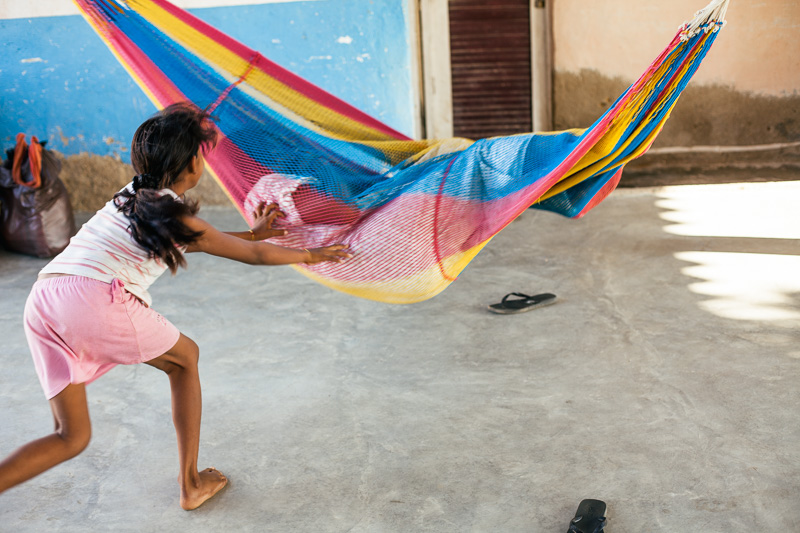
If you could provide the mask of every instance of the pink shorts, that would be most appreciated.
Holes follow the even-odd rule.
[[[25,330],[35,367],[46,397],[50,400],[69,384],[90,383],[118,364],[136,364],[158,357],[173,347],[181,334],[174,325],[125,290],[119,279],[110,284],[80,276],[65,276],[43,279],[34,284],[25,306],[24,321]]]

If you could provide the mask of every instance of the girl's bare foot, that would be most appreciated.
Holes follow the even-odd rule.
[[[190,483],[186,483],[181,489],[180,505],[185,510],[192,510],[197,508],[227,485],[228,480],[225,475],[213,468],[208,468],[198,473],[197,481]]]

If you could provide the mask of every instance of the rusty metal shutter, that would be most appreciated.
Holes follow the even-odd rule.
[[[454,135],[475,139],[493,136],[528,132],[532,131],[531,83],[530,0],[449,0],[450,31]]]

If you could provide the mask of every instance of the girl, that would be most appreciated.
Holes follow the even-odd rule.
[[[25,306],[25,330],[39,378],[55,419],[55,433],[24,445],[0,463],[0,493],[80,453],[89,443],[91,430],[84,386],[119,364],[146,363],[166,373],[171,385],[173,420],[177,435],[180,463],[180,505],[187,510],[195,509],[225,486],[228,478],[214,468],[197,471],[201,409],[201,393],[197,364],[199,347],[152,308],[148,288],[168,267],[174,275],[179,266],[185,266],[184,253],[203,252],[250,264],[267,265],[340,261],[351,256],[342,245],[300,250],[280,247],[261,241],[286,232],[270,228],[276,217],[282,215],[274,205],[258,207],[250,231],[223,233],[196,216],[198,204],[183,199],[183,194],[197,184],[204,170],[204,154],[213,147],[217,133],[207,114],[191,104],[174,104],[146,121],[135,132],[130,156],[137,176],[80,229],[67,248],[41,271]]]

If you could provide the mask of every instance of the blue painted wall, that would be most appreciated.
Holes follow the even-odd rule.
[[[134,129],[156,109],[84,19],[79,16],[0,20],[0,143],[9,147],[20,130],[47,139],[50,147],[69,155],[83,152],[117,156],[128,162],[128,148]],[[190,10],[193,14],[285,67],[407,135],[412,135],[416,124],[411,70],[418,67],[411,54],[408,0],[323,0]]]

